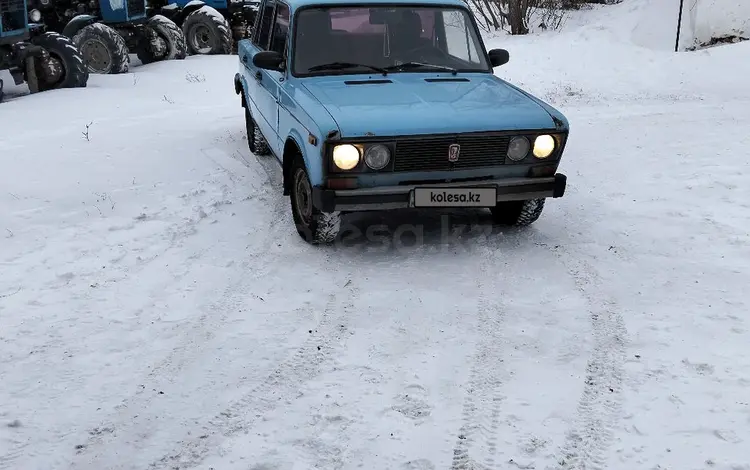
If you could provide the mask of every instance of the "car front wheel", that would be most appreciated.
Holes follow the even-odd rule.
[[[245,118],[246,128],[249,150],[256,156],[264,156],[269,154],[270,150],[267,143],[250,112],[248,107],[245,105]]]
[[[293,217],[299,235],[307,242],[311,244],[322,244],[333,243],[340,232],[340,212],[324,213],[313,206],[312,187],[302,157],[296,157],[291,170],[292,183],[290,198]]]
[[[520,201],[512,201],[499,203],[491,209],[494,223],[500,225],[507,225],[521,227],[528,226],[537,220],[541,215],[544,208],[545,198]]]

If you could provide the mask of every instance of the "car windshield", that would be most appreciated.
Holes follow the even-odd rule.
[[[348,73],[398,72],[453,71],[463,72],[474,71],[486,72],[490,70],[477,30],[467,11],[461,8],[437,6],[421,7],[401,6],[342,7],[306,8],[300,11],[295,21],[295,49],[292,67],[294,76],[322,75]]]

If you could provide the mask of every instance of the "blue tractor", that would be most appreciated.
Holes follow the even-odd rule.
[[[79,50],[72,44],[71,40],[59,34],[46,31],[44,26],[29,21],[26,0],[0,0],[0,70],[8,70],[17,86],[26,81],[31,93],[60,88],[86,87],[89,74]],[[3,96],[3,81],[0,79],[0,101]]]
[[[172,59],[183,59],[188,55],[184,33],[173,21],[162,15],[147,16],[147,0],[31,0],[29,17],[41,19],[48,28],[72,39],[73,43],[79,48],[91,73],[111,74],[124,73],[129,72],[130,62],[130,53],[134,52],[143,64]]]
[[[169,18],[182,27],[190,54],[229,54],[236,51],[237,43],[242,39],[249,38],[249,33],[254,24],[261,0],[149,0],[149,15],[162,15]]]

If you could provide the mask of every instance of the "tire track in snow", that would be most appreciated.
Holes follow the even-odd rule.
[[[243,259],[241,264],[252,264],[252,275],[244,276],[226,287],[218,300],[205,308],[199,317],[190,321],[188,329],[182,332],[176,348],[151,369],[141,390],[117,406],[116,410],[124,410],[123,414],[115,413],[115,421],[104,423],[90,432],[86,443],[78,453],[82,458],[95,452],[104,443],[103,437],[113,433],[123,437],[132,439],[131,444],[138,449],[149,436],[145,430],[153,426],[148,421],[153,417],[148,412],[149,406],[156,398],[144,391],[161,388],[158,384],[164,380],[170,381],[174,377],[178,376],[184,367],[197,361],[203,351],[204,346],[227,321],[231,313],[242,309],[254,285],[253,280],[260,279],[271,271],[279,255],[272,254],[271,245],[287,228],[283,224],[286,207],[284,203],[285,197],[277,195],[274,200],[268,232],[261,244],[261,248]],[[212,157],[209,152],[203,151],[204,155],[228,174],[233,183],[237,184],[243,179],[229,167],[217,161],[222,158],[233,159],[218,149],[213,149],[223,154]],[[264,187],[274,183],[274,175],[267,169],[258,166],[244,165],[266,179]],[[111,438],[106,443],[107,448],[113,448]],[[135,432],[126,432],[128,428]]]
[[[144,440],[143,431],[138,429],[138,425],[145,423],[149,427],[148,420],[151,416],[146,412],[154,397],[141,391],[158,387],[159,380],[174,378],[201,350],[201,346],[210,339],[212,334],[227,317],[226,312],[240,308],[252,285],[245,278],[225,289],[220,301],[206,309],[195,322],[191,322],[189,329],[181,333],[180,346],[154,367],[146,378],[144,389],[127,398],[118,405],[109,419],[118,418],[113,422],[103,422],[97,427],[90,430],[84,440],[83,446],[77,450],[74,459],[85,458],[99,451],[105,439],[110,446],[113,433],[121,438],[133,438],[136,445]],[[129,278],[137,278],[143,271],[151,266],[151,261],[164,255],[176,247],[180,240],[189,236],[194,228],[202,221],[192,219],[170,224],[163,233],[169,235],[169,243],[152,260],[129,268],[127,272]],[[29,447],[23,455],[27,442],[12,442],[11,448],[4,456],[0,456],[0,470],[12,469],[14,461],[21,457],[32,458],[38,455],[39,449]],[[270,253],[268,248],[273,240],[282,230],[283,197],[278,197],[275,202],[270,225],[270,233],[264,242],[260,253]],[[218,155],[214,158],[204,152],[203,154],[228,174],[231,182],[236,186],[242,183],[243,177],[232,171],[230,166],[220,164],[221,158],[232,159],[228,154]],[[270,270],[275,259],[269,256],[259,257],[266,263],[254,265],[254,279],[259,278]],[[222,206],[217,206],[208,214],[219,214],[222,210]],[[270,175],[264,170],[258,174],[270,182]],[[172,281],[177,281],[185,275],[177,274]],[[191,259],[185,259],[186,267],[191,264]],[[210,247],[201,251],[202,255],[214,247]],[[126,433],[130,429],[136,429],[136,433]],[[229,197],[225,189],[224,199]],[[255,191],[266,189],[254,187]]]
[[[18,458],[22,456],[24,450],[28,444],[27,442],[20,442],[11,440],[11,449],[6,452],[0,456],[0,470],[13,470],[18,468],[14,463]]]
[[[342,347],[347,337],[347,319],[358,297],[359,288],[348,284],[344,286],[348,301],[342,304],[335,292],[329,295],[327,304],[312,333],[302,345],[259,384],[237,401],[231,404],[207,423],[198,437],[183,441],[178,446],[177,452],[168,454],[150,464],[148,468],[189,468],[199,464],[226,439],[252,427],[262,414],[295,397],[300,385],[314,377],[321,372],[323,364],[335,350]],[[279,164],[270,158],[256,157],[251,153],[247,157],[244,150],[236,152],[242,163],[256,173],[265,173],[268,193],[274,193],[273,216],[270,227],[271,234],[265,237],[261,253],[267,255],[261,260],[264,266],[273,266],[281,254],[271,255],[275,243],[280,237],[282,230],[287,231],[284,222],[288,213],[286,196],[278,194],[283,182]],[[335,269],[331,253],[327,253],[322,264],[329,273]],[[347,277],[352,279],[353,270]]]
[[[557,461],[557,468],[561,470],[604,470],[606,466],[606,454],[612,442],[614,428],[620,417],[621,408],[627,333],[623,317],[616,302],[602,291],[602,281],[594,267],[577,254],[571,253],[545,237],[541,237],[544,245],[566,266],[578,289],[589,305],[589,313],[594,345],[586,367],[584,389],[577,408],[577,415],[574,426],[566,434],[566,440]]]
[[[310,380],[322,372],[322,365],[338,350],[342,350],[348,336],[348,318],[352,311],[359,294],[359,288],[350,284],[345,287],[346,300],[342,302],[339,295],[332,293],[315,329],[305,342],[286,360],[277,366],[273,372],[240,399],[229,406],[208,422],[199,436],[182,442],[177,451],[166,455],[149,465],[150,469],[164,468],[175,469],[191,468],[199,464],[226,439],[252,428],[263,415],[295,397],[301,385]]]
[[[493,279],[494,275],[490,273],[489,265],[497,247],[492,246],[484,249],[489,252],[481,258],[479,275],[477,308],[478,322],[477,328],[481,333],[469,377],[467,394],[462,409],[463,421],[454,447],[451,470],[494,469],[496,465],[494,458],[497,448],[497,433],[499,426],[498,420],[501,410],[501,405],[505,398],[502,392],[502,388],[506,374],[503,347],[500,337],[506,314],[499,307],[497,303],[488,299],[487,293],[493,289],[485,284],[484,279]]]

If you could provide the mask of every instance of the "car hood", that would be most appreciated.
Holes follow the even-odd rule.
[[[364,76],[360,75],[313,77],[302,80],[303,86],[326,108],[338,125],[343,138],[366,136],[387,136],[509,130],[546,129],[558,127],[543,103],[537,101],[511,85],[490,74],[460,74],[456,76],[442,74],[402,73],[385,76]]]

